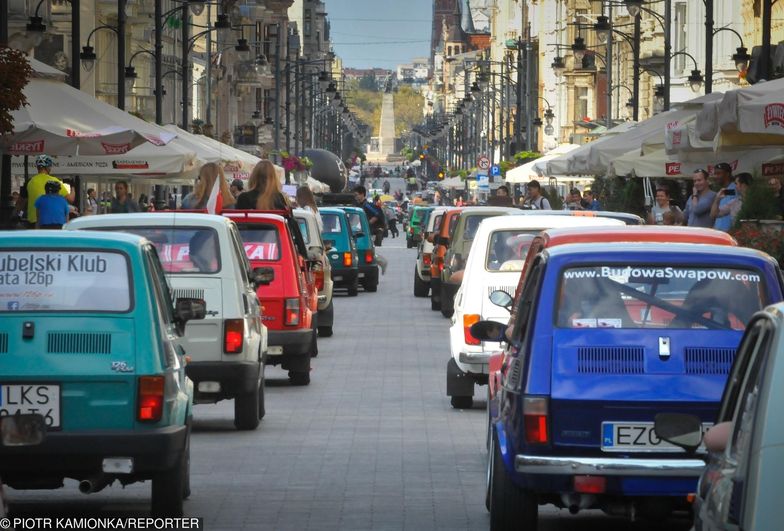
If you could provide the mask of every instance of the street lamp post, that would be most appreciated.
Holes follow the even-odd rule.
[[[75,88],[80,89],[80,64],[79,60],[80,50],[80,43],[79,39],[80,31],[80,0],[67,0],[71,5],[72,14],[71,15],[71,64],[70,85]],[[43,19],[39,15],[40,8],[45,0],[39,0],[34,15],[30,17],[26,28],[28,32],[42,33],[46,31],[46,27],[43,23]],[[0,12],[2,16],[6,16],[6,11],[0,8]]]

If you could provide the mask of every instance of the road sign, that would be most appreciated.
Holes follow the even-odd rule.
[[[481,170],[485,171],[489,169],[491,165],[488,157],[483,155],[478,158],[477,162],[477,166],[479,170]]]
[[[491,168],[490,175],[495,176],[500,176],[501,174],[500,166],[498,165],[493,165]]]
[[[489,177],[486,175],[478,175],[477,178],[477,184],[479,189],[482,190],[489,190]]]

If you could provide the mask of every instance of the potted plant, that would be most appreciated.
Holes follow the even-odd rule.
[[[308,157],[293,155],[285,151],[281,151],[280,154],[281,158],[281,162],[285,171],[289,173],[293,173],[295,181],[299,184],[303,184],[307,179],[307,172],[314,165]]]

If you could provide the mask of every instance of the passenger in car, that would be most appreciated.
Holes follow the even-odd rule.
[[[199,272],[214,272],[217,268],[217,252],[215,239],[210,231],[200,230],[189,240],[189,258],[191,262]]]
[[[619,291],[609,284],[609,279],[602,278],[584,279],[565,279],[561,291],[562,302],[558,314],[558,325],[563,328],[593,328],[597,327],[632,328],[636,326],[630,316]]]

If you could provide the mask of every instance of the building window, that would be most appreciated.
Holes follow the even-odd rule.
[[[687,4],[683,2],[674,5],[673,53],[683,51],[687,51]],[[686,62],[687,58],[685,55],[679,55],[674,58],[673,63],[674,72],[678,73],[682,73],[686,70],[687,66]]]
[[[575,87],[575,110],[574,121],[580,121],[589,116],[589,110],[588,87]]]
[[[452,46],[448,46],[447,51],[447,56],[451,56],[452,54]]]
[[[304,34],[306,37],[310,37],[311,31],[311,21],[309,20],[305,20],[303,24],[304,30]]]

